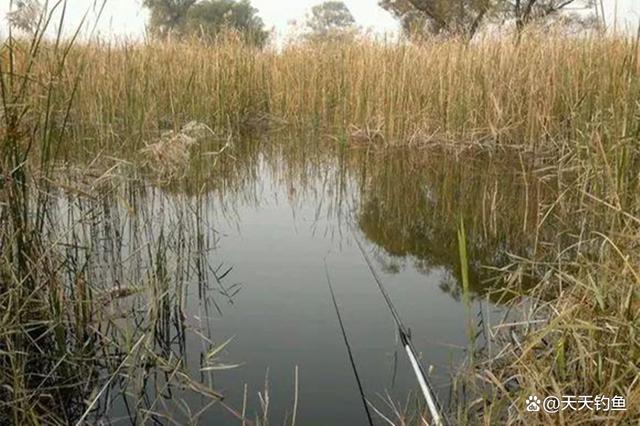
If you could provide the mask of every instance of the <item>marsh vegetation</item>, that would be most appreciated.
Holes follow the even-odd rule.
[[[414,384],[395,354],[394,333],[353,242],[353,233],[363,240],[404,313],[452,421],[459,424],[593,421],[592,412],[563,412],[561,417],[524,411],[528,395],[623,395],[629,409],[599,416],[605,424],[631,423],[640,417],[640,197],[640,64],[638,39],[600,34],[577,38],[531,32],[515,41],[509,38],[427,40],[414,44],[355,36],[330,42],[307,41],[262,49],[231,30],[206,41],[192,38],[124,42],[45,37],[46,15],[31,38],[10,35],[1,45],[0,62],[0,424],[35,424],[228,422],[238,424],[359,422],[363,419],[326,290],[323,259],[332,267],[337,294],[348,308],[345,315],[371,404],[382,423],[420,424],[422,406],[417,396],[402,404]],[[467,244],[462,268],[459,235]]]

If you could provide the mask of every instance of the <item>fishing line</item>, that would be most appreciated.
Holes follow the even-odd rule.
[[[362,400],[367,417],[370,426],[373,426],[373,422],[360,378],[356,366],[349,341],[345,329],[332,285],[326,261],[325,259],[324,263],[327,282],[331,295],[333,303],[338,319],[345,345],[347,350],[351,365],[359,390],[360,395]]]
[[[362,244],[356,234],[350,223],[349,225],[354,239],[379,289],[383,296],[397,326],[401,340],[426,401],[434,426],[442,426],[446,424],[446,420],[441,414],[443,410],[435,395],[433,388],[417,358],[415,349],[411,341],[410,335],[392,302],[390,297],[377,273]]]

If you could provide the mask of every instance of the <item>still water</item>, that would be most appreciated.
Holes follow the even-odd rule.
[[[329,292],[325,270],[327,266],[367,398],[381,412],[394,419],[391,402],[402,408],[417,388],[390,313],[354,239],[360,239],[410,332],[443,405],[449,401],[451,380],[469,345],[468,317],[477,318],[478,308],[490,313],[500,310],[491,271],[482,265],[502,266],[509,252],[526,254],[528,233],[536,201],[536,190],[525,171],[513,167],[513,160],[477,155],[455,155],[432,151],[392,150],[381,152],[342,149],[310,150],[261,142],[218,160],[214,168],[206,161],[194,167],[193,177],[166,185],[150,181],[128,191],[101,213],[109,224],[101,240],[109,240],[116,228],[120,243],[106,251],[117,254],[120,264],[139,258],[120,271],[101,271],[127,284],[145,281],[145,271],[162,264],[172,288],[164,332],[164,351],[184,360],[184,366],[197,381],[225,395],[225,406],[212,404],[198,393],[150,382],[166,382],[166,377],[147,381],[144,399],[150,413],[147,421],[184,423],[197,412],[199,424],[242,424],[235,416],[245,410],[248,419],[268,418],[270,424],[289,424],[295,407],[297,424],[338,425],[366,424],[366,419]],[[467,307],[463,302],[456,229],[461,217],[465,223],[470,256],[472,303]],[[107,416],[114,424],[127,424],[137,393],[129,388],[112,393],[103,402]],[[141,254],[142,239],[162,248],[162,256]],[[208,360],[211,349],[229,341]]]

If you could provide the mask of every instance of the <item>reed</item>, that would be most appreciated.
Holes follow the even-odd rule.
[[[179,356],[185,345],[185,287],[192,281],[200,288],[214,282],[225,295],[224,274],[204,264],[208,243],[216,239],[203,227],[197,206],[181,206],[172,216],[144,222],[155,214],[135,204],[141,188],[127,191],[101,184],[113,177],[102,169],[85,192],[78,180],[64,186],[52,172],[60,159],[73,160],[83,155],[139,153],[169,130],[177,131],[194,119],[221,135],[257,134],[281,128],[330,136],[319,140],[377,148],[396,145],[476,147],[490,153],[508,149],[521,157],[511,166],[519,171],[527,155],[526,187],[548,187],[554,198],[542,198],[520,225],[534,239],[529,251],[501,267],[498,277],[510,284],[532,279],[535,285],[509,303],[530,305],[519,324],[496,336],[505,345],[499,356],[475,357],[464,386],[475,391],[462,397],[460,422],[472,422],[480,416],[486,424],[533,421],[522,405],[529,394],[590,394],[625,395],[629,411],[609,413],[601,419],[613,424],[639,418],[640,234],[640,122],[640,65],[637,40],[601,35],[577,38],[530,34],[519,43],[506,39],[432,41],[417,45],[361,39],[344,44],[297,44],[257,51],[230,34],[206,46],[196,40],[177,42],[139,42],[45,40],[42,28],[32,40],[7,39],[0,50],[1,151],[0,206],[0,396],[0,422],[63,424],[99,415],[119,386],[130,389],[123,402],[133,420],[157,420],[154,409],[165,392],[177,385],[218,403],[220,399],[209,376],[206,385],[190,378]],[[52,192],[57,189],[73,193],[67,200],[69,222],[62,236],[52,225]],[[104,308],[123,295],[136,297],[130,306],[135,326],[125,327]],[[488,217],[495,217],[495,189],[485,187]],[[592,413],[576,412],[561,418],[564,423],[590,421]],[[129,229],[130,252],[120,246],[122,225]],[[500,232],[489,219],[477,225],[494,234]],[[556,421],[541,412],[535,420],[546,423]],[[469,265],[473,263],[473,241],[469,241]],[[489,395],[495,403],[468,396]],[[107,271],[96,259],[109,258]],[[465,295],[475,283],[466,282]],[[207,353],[216,346],[209,340]],[[455,243],[455,223],[450,238]]]
[[[0,424],[59,425],[98,423],[117,400],[126,407],[126,413],[133,423],[159,421],[154,409],[164,392],[182,392],[176,398],[176,418],[196,422],[201,414],[183,410],[181,401],[190,393],[202,397],[207,407],[221,403],[222,396],[212,388],[212,376],[206,385],[192,378],[184,361],[185,335],[191,332],[185,325],[184,285],[195,278],[188,273],[203,251],[211,249],[200,238],[205,232],[198,217],[179,215],[158,219],[163,228],[157,236],[149,223],[137,217],[153,218],[152,212],[141,210],[135,202],[139,187],[118,185],[113,172],[118,165],[106,171],[91,168],[62,167],[66,173],[60,173],[59,154],[71,128],[72,111],[88,58],[75,50],[76,38],[62,39],[60,29],[52,40],[44,38],[56,10],[64,14],[66,3],[60,0],[41,16],[31,40],[16,39],[11,32],[0,48],[0,256]],[[225,274],[207,264],[201,266],[201,282],[221,284]],[[211,335],[203,349],[212,352],[216,346]],[[120,230],[127,228],[130,241],[124,241]],[[207,368],[216,368],[218,360],[208,359]],[[185,259],[176,252],[186,248],[190,254]],[[183,205],[178,210],[195,211]],[[126,311],[129,322],[122,323]],[[73,66],[67,61],[74,55]]]
[[[328,129],[337,134],[369,134],[371,139],[393,144],[415,141],[470,141],[491,144],[513,144],[534,149],[556,149],[558,143],[588,144],[599,136],[607,147],[637,131],[634,118],[639,111],[635,100],[640,92],[638,50],[635,40],[598,34],[585,38],[533,35],[515,45],[511,39],[488,39],[469,44],[462,41],[436,41],[418,45],[362,39],[343,44],[295,44],[259,51],[230,36],[206,45],[195,40],[178,42],[139,42],[91,41],[76,46],[69,54],[64,73],[55,81],[60,93],[50,100],[55,105],[63,105],[67,99],[63,94],[77,93],[70,115],[69,135],[89,146],[139,148],[159,130],[176,129],[191,120],[199,120],[213,127],[261,131],[276,120],[306,129]],[[48,73],[56,63],[47,44],[43,57],[31,73]],[[34,86],[29,98],[37,99],[42,89]]]

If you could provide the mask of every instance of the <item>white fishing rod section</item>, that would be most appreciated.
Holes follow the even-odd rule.
[[[354,229],[351,227],[352,234],[363,257],[383,296],[397,326],[403,347],[404,347],[412,367],[413,372],[417,379],[426,402],[431,418],[433,426],[445,426],[447,423],[445,418],[442,414],[442,410],[431,385],[422,367],[419,362],[409,334],[392,302],[390,297],[383,285]]]

